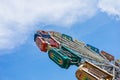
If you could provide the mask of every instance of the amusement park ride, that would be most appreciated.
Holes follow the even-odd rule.
[[[48,52],[48,54],[49,58],[59,66],[62,68],[68,69],[71,65],[75,65],[79,67],[77,71],[76,72],[76,78],[79,80],[120,80],[120,60],[116,60],[113,58],[115,57],[110,54],[102,50],[101,52],[98,48],[97,48],[89,44],[85,44],[84,42],[76,40],[72,40],[74,39],[72,37],[65,34],[59,33],[60,32],[48,31],[39,30],[35,33],[34,38],[34,40],[39,49],[43,52]]]

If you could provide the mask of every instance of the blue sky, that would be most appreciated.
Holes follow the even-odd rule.
[[[113,1],[115,0],[95,0],[91,1],[87,0],[81,1],[83,0],[65,0],[67,1],[62,0],[58,1],[50,0],[43,0],[39,1],[39,0],[32,1],[22,0],[18,0],[18,2],[14,0],[8,1],[7,2],[4,0],[5,1],[0,1],[0,80],[76,80],[75,73],[76,69],[77,71],[77,66],[72,66],[68,69],[63,69],[58,66],[53,62],[50,60],[47,54],[40,51],[35,44],[33,40],[33,36],[36,30],[51,30],[56,31],[67,34],[71,36],[75,39],[77,39],[83,41],[109,53],[115,56],[116,59],[120,58],[120,9],[119,0]]]

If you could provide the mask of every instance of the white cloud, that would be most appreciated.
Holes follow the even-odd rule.
[[[21,25],[17,25],[17,28],[15,24],[14,26],[13,23],[11,27],[11,24],[3,24],[0,22],[0,50],[2,50],[9,49],[7,50],[12,49],[13,49],[13,48],[18,46],[20,44],[24,42],[27,37],[26,36],[26,35],[28,31],[25,31],[27,29],[20,28],[19,26]],[[23,29],[24,31],[22,31]]]
[[[105,12],[109,15],[115,16],[116,18],[120,18],[120,0],[99,0],[99,3],[98,7],[102,10],[100,11]]]
[[[120,18],[120,0],[91,0],[93,1],[87,0],[33,0],[0,0],[0,50],[4,50],[13,49],[21,44],[23,44],[27,38],[30,33],[35,27],[30,27],[37,23],[41,23],[47,25],[45,24],[50,24],[58,26],[69,27],[77,22],[82,22],[92,17],[96,14],[97,10],[99,10],[103,12],[105,12],[109,15],[112,15],[118,17],[116,18]]]
[[[29,34],[29,31],[35,27],[29,27],[32,25],[38,22],[46,24],[60,25],[68,27],[76,22],[80,21],[80,22],[88,19],[92,17],[96,13],[97,9],[96,5],[97,1],[98,0],[91,0],[93,1],[87,0],[0,0],[0,50],[12,49],[21,44],[26,40],[28,35],[25,34]]]

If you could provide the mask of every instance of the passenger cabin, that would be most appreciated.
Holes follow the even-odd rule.
[[[73,41],[72,37],[65,34],[62,34],[62,38],[67,39],[65,40]]]
[[[34,36],[34,41],[35,41],[39,49],[44,52],[47,52],[48,46],[55,47],[59,48],[60,43],[51,36],[50,35],[48,32],[39,30],[38,32],[37,30],[37,34],[36,32]]]
[[[107,59],[109,61],[114,61],[114,56],[102,50],[100,53],[100,55]]]
[[[99,53],[99,49],[89,44],[86,44],[86,48],[93,52],[100,54]]]
[[[74,65],[78,66],[78,62],[79,64],[81,60],[81,58],[76,55],[75,52],[70,51],[67,47],[63,46],[59,49],[55,48],[50,49],[48,52],[49,58],[62,68],[68,69],[70,66],[70,65]]]
[[[37,37],[35,42],[39,49],[44,52],[47,52],[48,45],[47,41],[43,40],[45,39],[41,37]]]
[[[84,61],[86,62],[82,64],[76,72],[76,76],[78,80],[112,80],[113,79],[113,75],[104,70],[97,66],[87,61]]]

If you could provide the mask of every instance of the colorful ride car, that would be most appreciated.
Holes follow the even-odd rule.
[[[34,40],[39,48],[40,48],[41,51],[46,52],[47,52],[48,46],[55,47],[57,47],[58,48],[60,44],[58,41],[57,41],[51,36],[50,35],[48,32],[42,31],[40,30],[36,32],[34,36]]]
[[[86,44],[85,48],[86,46],[86,48],[99,54],[99,49],[89,44]]]
[[[48,54],[49,58],[62,68],[66,68],[65,69],[69,68],[70,64],[70,58],[69,57],[64,55],[59,52],[59,49],[55,48],[54,48],[50,50],[49,49]]]
[[[47,41],[43,40],[45,39],[41,37],[37,37],[35,43],[36,41],[36,44],[41,51],[46,52],[47,52],[48,45]]]
[[[100,51],[101,56],[105,57],[106,59],[110,61],[114,61],[114,56],[102,50],[101,53]]]
[[[65,34],[62,34],[62,38],[72,41],[73,41],[72,37]]]
[[[112,80],[113,79],[113,75],[104,70],[97,66],[87,61],[84,61],[86,62],[81,65],[80,66],[78,70],[76,72],[76,76],[78,80]]]
[[[78,62],[79,64],[81,60],[82,59],[73,53],[75,52],[70,51],[67,47],[63,46],[59,49],[57,48],[53,48],[48,51],[49,58],[55,62],[55,63],[61,67],[66,69],[69,68],[70,65],[74,65],[78,66]]]
[[[79,66],[79,63],[81,63],[81,58],[82,60],[81,56],[78,55],[78,53],[65,46],[62,45],[61,48],[61,50],[60,50],[63,54],[67,56],[71,59],[71,63],[69,64]]]

